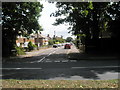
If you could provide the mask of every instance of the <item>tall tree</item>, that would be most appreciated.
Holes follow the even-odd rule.
[[[14,49],[14,45],[17,43],[15,43],[17,35],[28,35],[32,33],[32,31],[36,31],[41,29],[41,27],[38,22],[38,18],[40,15],[41,10],[42,12],[42,8],[43,6],[39,3],[41,2],[3,2],[2,5],[2,36],[3,56],[10,56],[8,55],[12,54],[11,50]]]
[[[109,5],[107,13],[110,15],[108,15],[109,19],[108,26],[108,31],[111,32],[112,44],[113,44],[112,47],[116,50],[114,51],[118,51],[119,53],[120,50],[119,45],[120,47],[120,42],[119,44],[120,38],[120,0],[119,2],[115,2]]]
[[[68,24],[72,27],[69,27],[70,31],[71,33],[72,31],[72,34],[76,35],[79,40],[79,34],[83,34],[83,33],[87,34],[88,37],[89,35],[88,36],[89,32],[89,28],[87,28],[89,25],[88,21],[89,22],[88,16],[87,18],[89,12],[87,11],[92,9],[92,7],[91,3],[84,3],[80,2],[82,3],[75,2],[71,2],[63,3],[60,2],[56,4],[56,5],[58,9],[59,10],[52,14],[52,15],[56,17],[63,15],[65,16],[65,18],[61,18],[57,19],[55,24],[53,25],[57,25],[65,23],[70,23]],[[77,47],[79,42],[77,39]]]
[[[112,32],[112,37],[114,38],[118,38],[119,40],[120,36],[120,29],[119,31],[120,25],[119,26],[120,22],[120,2],[114,2],[114,3],[109,5],[107,13],[110,15],[108,15],[109,19],[109,24],[108,22],[109,27],[109,31]]]
[[[94,39],[95,43],[94,41],[95,45],[99,44],[97,42],[99,37],[100,31],[100,22],[105,20],[104,14],[105,16],[106,12],[106,9],[109,3],[101,2],[102,3],[94,2],[68,2],[66,3],[60,2],[56,4],[56,5],[58,9],[58,11],[57,11],[53,14],[52,15],[56,17],[64,15],[65,16],[66,16],[65,18],[61,18],[57,19],[55,24],[53,25],[57,25],[65,23],[69,23],[71,26],[70,28],[72,33],[75,35],[77,35],[78,40],[79,38],[79,34],[85,34],[86,36],[86,41],[88,41],[88,39]]]

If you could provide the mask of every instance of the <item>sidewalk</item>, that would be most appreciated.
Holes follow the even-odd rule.
[[[27,57],[37,56],[38,54],[44,51],[46,50],[44,49],[51,49],[49,48],[42,48],[38,50],[34,50],[30,52],[26,52],[26,55],[19,55],[18,57],[22,58]]]
[[[81,50],[80,50],[73,46],[70,51],[68,55],[68,58],[71,60],[119,60],[119,58],[118,53],[103,53],[105,52],[99,53],[100,52],[96,53],[85,53]]]
[[[4,62],[9,59],[9,60],[12,59],[16,59],[25,58],[29,57],[36,56],[40,53],[44,51],[46,50],[44,49],[51,49],[49,48],[42,48],[38,50],[34,50],[29,52],[24,52],[27,54],[23,55],[20,55],[7,58],[2,58],[2,62]]]

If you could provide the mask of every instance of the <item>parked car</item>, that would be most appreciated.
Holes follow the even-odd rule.
[[[53,48],[57,48],[58,46],[59,45],[55,44],[54,43]]]
[[[71,49],[71,44],[68,43],[64,45],[64,49]]]

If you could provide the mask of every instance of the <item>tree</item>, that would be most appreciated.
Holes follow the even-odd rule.
[[[71,37],[67,37],[66,40],[66,42],[72,42],[73,40],[73,38]]]
[[[19,34],[20,35],[26,36],[30,34],[34,31],[41,30],[41,27],[38,22],[38,19],[40,15],[40,13],[42,10],[43,6],[38,2],[3,2],[2,5],[2,36],[3,56],[10,56],[8,55],[12,54],[11,50],[14,49],[16,43],[15,40],[16,42],[16,38]]]
[[[120,29],[119,31],[120,27],[120,2],[114,2],[114,3],[109,5],[107,13],[110,15],[108,15],[109,19],[108,26],[108,31],[112,33],[111,34],[112,42],[111,41],[112,45],[112,47],[116,50],[114,51],[118,51],[119,53],[120,49],[119,46],[120,48],[120,42],[119,44],[120,38]]]
[[[109,2],[105,3],[107,2],[79,2],[80,3],[76,2],[60,2],[56,4],[56,6],[58,9],[59,10],[52,14],[52,15],[56,17],[64,15],[65,16],[67,17],[63,18],[59,18],[55,20],[57,21],[53,24],[56,25],[67,23],[70,23],[68,24],[72,26],[68,28],[72,30],[70,30],[71,33],[77,36],[77,39],[78,39],[81,37],[78,35],[82,34],[85,34],[85,39],[86,43],[85,41],[86,47],[89,43],[88,40],[92,39],[94,40],[94,44],[97,48],[98,46],[98,41],[100,33],[100,30],[102,30],[106,28],[106,22],[110,21],[106,19],[109,19],[104,16],[108,15],[108,13],[106,13],[110,3]],[[77,40],[77,47],[79,42],[78,40]]]
[[[112,37],[118,39],[116,38],[120,39],[120,29],[119,31],[120,25],[119,26],[120,20],[120,2],[114,2],[113,4],[109,5],[107,13],[110,15],[108,15],[109,19],[108,26],[109,29],[108,29],[111,33],[112,31]]]
[[[90,3],[84,3],[80,2],[82,3],[74,2],[69,2],[65,3],[67,2],[62,3],[60,2],[56,4],[56,5],[58,9],[58,11],[55,11],[57,12],[51,14],[51,16],[53,16],[57,17],[63,15],[67,17],[63,18],[59,18],[55,20],[57,21],[53,24],[55,25],[63,24],[66,23],[70,23],[68,24],[72,27],[69,27],[70,31],[71,33],[72,31],[72,34],[77,36],[78,40],[80,38],[79,35],[79,34],[83,34],[84,33],[88,35],[86,36],[90,36],[88,34],[89,30],[88,25],[89,27],[89,19],[87,18],[88,14],[88,10],[86,9],[92,9],[92,4]],[[77,39],[77,47],[79,42]]]

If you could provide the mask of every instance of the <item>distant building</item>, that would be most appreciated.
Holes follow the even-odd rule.
[[[30,37],[29,39],[25,37],[24,37],[21,35],[22,36],[18,36],[16,41],[16,45],[19,47],[27,47],[29,42],[31,41],[34,45],[35,43],[34,38]]]
[[[43,45],[48,45],[48,42],[49,38],[41,34],[31,34],[29,38],[24,37],[22,36],[18,36],[16,41],[16,45],[19,47],[28,47],[28,44],[31,40],[31,42],[39,47]]]

